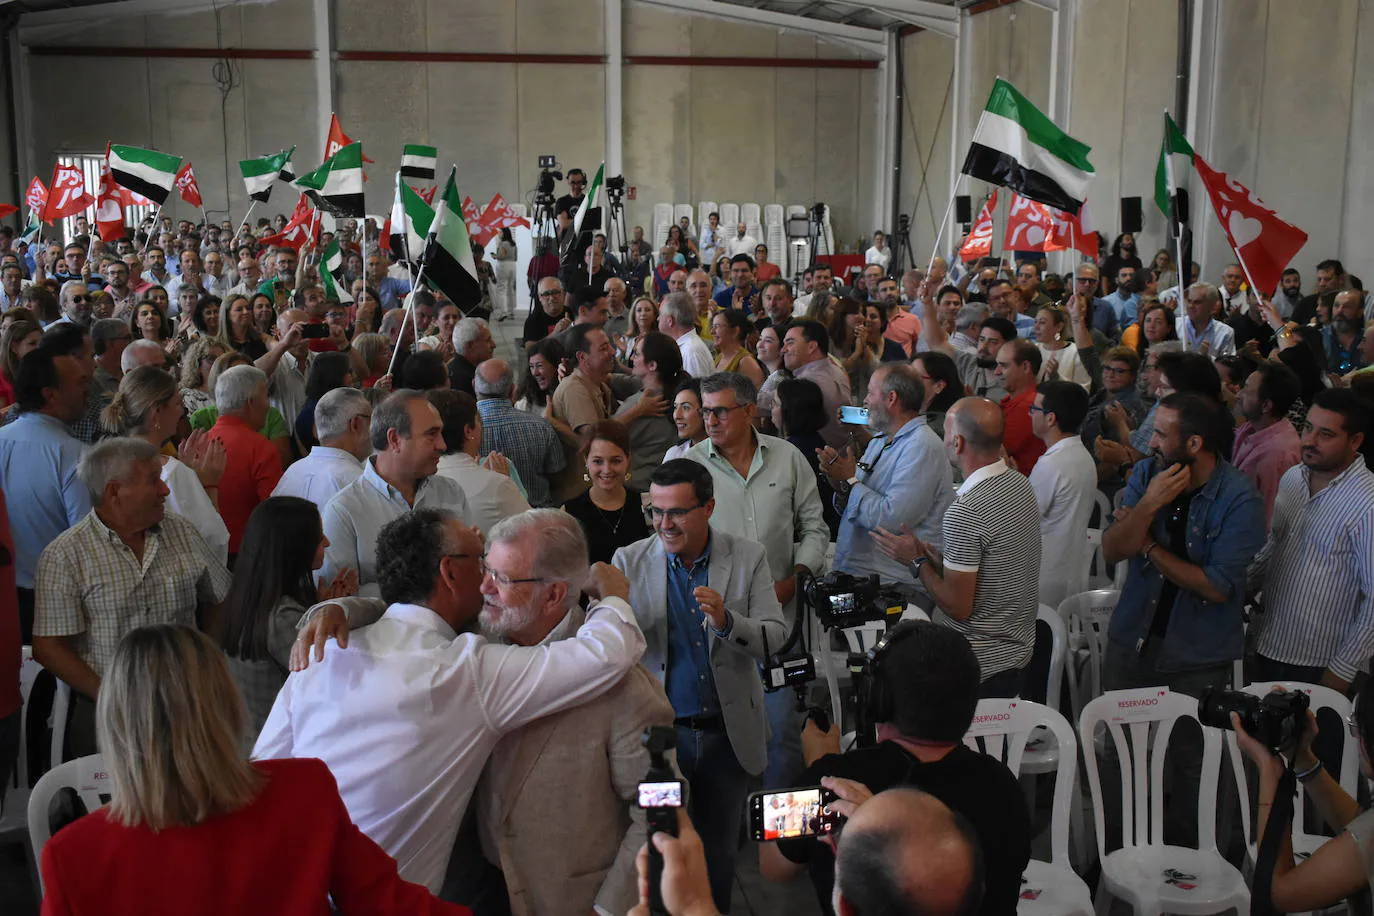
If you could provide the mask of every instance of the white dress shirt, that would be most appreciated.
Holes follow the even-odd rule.
[[[754,238],[746,233],[743,237],[735,236],[731,237],[725,244],[725,251],[732,258],[739,254],[745,254],[753,258],[755,249],[758,244]]]
[[[645,643],[629,605],[613,597],[592,606],[574,638],[532,648],[491,644],[475,633],[458,633],[432,610],[418,605],[392,604],[379,621],[354,633],[347,649],[330,648],[322,661],[289,676],[254,747],[253,758],[318,757],[330,767],[353,822],[397,861],[401,877],[439,892],[461,821],[487,758],[502,736],[538,718],[581,705],[614,687],[643,654]]]
[[[1029,477],[1039,509],[1042,544],[1039,587],[1040,602],[1054,607],[1082,587],[1090,558],[1088,543],[1085,534],[1095,503],[1097,474],[1095,462],[1078,435],[1071,435],[1050,446],[1036,463]]]
[[[892,255],[892,251],[888,246],[880,249],[875,246],[871,246],[865,253],[865,265],[877,264],[887,271]]]
[[[269,395],[269,404],[277,408],[293,436],[295,420],[306,403],[305,376],[294,355],[288,352],[283,354],[270,380]]]
[[[485,535],[501,520],[528,510],[530,506],[511,477],[486,468],[466,452],[460,451],[440,458],[437,474],[458,484],[467,500],[469,515],[465,520]]]
[[[202,287],[210,294],[223,300],[234,283],[233,277],[225,271],[218,278],[206,273],[202,275]]]
[[[272,492],[272,496],[293,496],[311,501],[322,510],[334,495],[358,478],[363,473],[363,462],[346,450],[319,445],[312,448],[308,456],[292,464],[288,467]]]
[[[426,478],[417,485],[414,505],[409,504],[401,493],[378,474],[373,457],[366,462],[362,474],[353,482],[342,489],[327,503],[322,512],[323,532],[330,542],[320,574],[329,582],[344,569],[356,569],[359,577],[359,595],[375,597],[381,595],[376,573],[376,546],[378,533],[388,523],[413,509],[424,508],[446,509],[456,513],[465,524],[472,524],[464,492],[453,480],[435,475]]]
[[[690,331],[677,339],[677,344],[681,353],[684,371],[695,378],[702,378],[717,372],[709,349],[706,344],[695,331]]]

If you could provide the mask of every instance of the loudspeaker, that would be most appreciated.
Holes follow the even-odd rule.
[[[963,224],[968,224],[973,221],[972,206],[972,199],[970,195],[958,195],[955,200],[956,222]]]
[[[1121,197],[1121,215],[1120,219],[1122,232],[1134,234],[1140,232],[1142,228],[1142,197]]]

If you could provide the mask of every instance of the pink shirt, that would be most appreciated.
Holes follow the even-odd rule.
[[[1292,424],[1285,417],[1262,431],[1247,421],[1236,430],[1233,448],[1233,462],[1257,487],[1264,501],[1267,524],[1272,524],[1275,499],[1281,478],[1288,469],[1299,463],[1301,456],[1300,436]]]

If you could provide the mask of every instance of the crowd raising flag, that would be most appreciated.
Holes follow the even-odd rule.
[[[415,265],[424,253],[426,241],[434,219],[434,212],[415,190],[406,183],[398,171],[396,181],[396,192],[390,218],[388,222],[388,242],[393,253],[398,260]]]
[[[280,233],[268,236],[260,240],[260,244],[263,248],[276,247],[289,247],[298,251],[308,243],[315,239],[320,217],[319,211],[310,206],[308,198],[302,193],[298,199],[296,206],[287,224]]]
[[[337,217],[363,218],[365,214],[362,168],[362,156],[361,143],[355,142],[343,147],[314,171],[297,179],[293,184],[308,195],[312,203],[318,208]]]
[[[124,236],[127,232],[126,222],[125,199],[116,185],[108,161],[103,161],[101,165],[95,217],[97,232],[102,241],[113,242]]]
[[[203,209],[203,200],[193,171],[191,162],[187,160],[175,176],[175,183],[182,200],[194,207]]]
[[[122,145],[110,145],[108,155],[109,167],[116,184],[148,199],[159,207],[163,206],[173,187],[182,162],[182,158],[157,151]]]
[[[247,160],[241,160],[239,164],[247,195],[252,201],[265,203],[269,201],[274,182],[280,177],[284,180],[291,180],[288,176],[289,164],[295,149],[294,145],[288,150],[283,150],[275,154]]]
[[[437,171],[437,148],[430,146],[407,144],[403,149],[400,172],[401,177],[408,179],[434,182]]]
[[[1066,134],[1009,83],[998,78],[978,123],[962,169],[963,173],[990,183],[1010,188],[1025,197],[1076,215],[1086,197],[1088,185],[1096,171],[1086,157],[1091,148]]]
[[[461,311],[466,312],[478,305],[481,299],[481,292],[467,228],[462,215],[461,198],[456,187],[456,166],[451,171],[442,193],[438,199],[426,245],[422,271],[432,285],[444,293]]]
[[[970,262],[980,258],[990,256],[992,239],[994,230],[993,215],[996,206],[997,192],[994,188],[982,206],[977,220],[968,234],[959,252],[959,259],[964,262]]]
[[[95,202],[95,198],[85,189],[83,172],[77,166],[59,164],[54,167],[49,191],[41,216],[42,221],[52,224],[58,219],[76,215],[88,208]]]
[[[343,304],[351,304],[354,300],[344,274],[345,269],[342,251],[337,238],[333,238],[321,253],[321,263],[320,279],[325,292],[326,299],[336,300]]]

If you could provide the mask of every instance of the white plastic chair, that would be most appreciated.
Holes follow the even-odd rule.
[[[674,223],[673,210],[673,205],[669,203],[659,203],[654,205],[653,210],[652,236],[654,247],[653,256],[657,259],[659,250],[666,243],[669,227]]]
[[[1069,817],[1075,806],[1075,782],[1077,762],[1077,743],[1070,723],[1054,709],[1034,702],[1016,699],[985,699],[978,703],[973,723],[965,736],[965,744],[1002,761],[1015,776],[1024,772],[1031,753],[1027,740],[1033,734],[1052,733],[1059,749],[1050,833],[1051,861],[1030,860],[1023,876],[1023,890],[1017,911],[1022,916],[1091,916],[1093,909],[1088,887],[1072,869],[1069,853]]]
[[[767,204],[762,209],[764,227],[782,226],[785,218],[785,211],[783,206],[778,204]]]
[[[1099,490],[1094,490],[1097,513],[1097,527],[1089,527],[1086,532],[1088,544],[1082,574],[1082,590],[1113,587],[1114,583],[1113,571],[1106,562],[1102,549],[1102,541],[1105,530],[1109,527],[1112,511],[1111,501]]]
[[[72,696],[71,687],[65,682],[57,678],[51,718],[51,742],[49,762],[50,767],[55,767],[65,761],[65,736]]]
[[[735,236],[737,224],[740,220],[740,206],[736,203],[721,203],[718,209],[722,226],[725,230],[727,239]]]
[[[718,211],[718,206],[715,202],[707,201],[701,201],[697,206],[697,214],[695,222],[697,228],[698,234],[709,226],[709,217],[710,213]]]
[[[33,658],[31,647],[23,645],[21,655],[20,683],[21,695],[21,711],[17,761],[9,783],[0,788],[0,794],[4,798],[3,812],[0,816],[0,838],[14,834],[27,835],[27,802],[30,794],[28,768],[27,724],[30,710],[29,699],[38,674],[45,669]]]
[[[687,235],[694,240],[697,238],[697,228],[694,222],[695,215],[693,207],[689,204],[679,204],[674,207],[673,222],[678,223],[683,217],[687,218],[689,225]]]
[[[1243,914],[1249,912],[1249,891],[1240,872],[1218,853],[1215,834],[1222,735],[1218,729],[1204,727],[1202,770],[1197,807],[1198,849],[1167,845],[1162,840],[1164,825],[1164,765],[1170,734],[1179,719],[1197,719],[1197,700],[1161,687],[1108,692],[1088,703],[1081,714],[1079,729],[1094,811],[1096,837],[1102,872],[1096,899],[1098,913],[1107,913],[1111,896],[1129,903],[1136,914],[1217,914],[1232,908]],[[1115,747],[1121,771],[1122,848],[1107,854],[1102,790],[1098,766],[1095,735],[1098,725],[1106,726],[1108,739]]]
[[[1096,589],[1070,596],[1060,603],[1058,613],[1067,626],[1070,657],[1066,666],[1070,695],[1070,703],[1076,715],[1080,715],[1086,703],[1102,694],[1101,670],[1111,616],[1120,597],[1120,592],[1114,589]]]
[[[1276,686],[1288,691],[1301,690],[1309,696],[1313,713],[1326,709],[1333,711],[1344,724],[1353,706],[1345,696],[1325,686],[1295,682],[1257,682],[1241,688],[1246,693],[1260,697],[1267,695]],[[1255,862],[1257,837],[1252,837],[1248,782],[1242,758],[1234,732],[1226,731],[1225,735],[1239,796],[1242,822],[1250,863]],[[1294,853],[1301,858],[1308,857],[1332,837],[1307,833],[1304,828],[1305,810],[1305,788],[1299,783],[1297,800],[1294,805],[1292,824],[1292,840]],[[1342,726],[1342,751],[1340,763],[1340,785],[1352,798],[1356,795],[1359,772],[1358,749],[1355,741],[1350,739]]]
[[[96,754],[69,761],[53,768],[42,777],[34,788],[28,803],[28,831],[34,862],[41,861],[42,848],[52,835],[49,813],[53,798],[65,787],[75,791],[88,813],[92,812],[108,803],[113,791],[113,784],[104,766],[102,755]]]
[[[740,220],[746,224],[746,233],[757,240],[764,239],[761,218],[761,207],[756,203],[745,203],[740,205]]]

